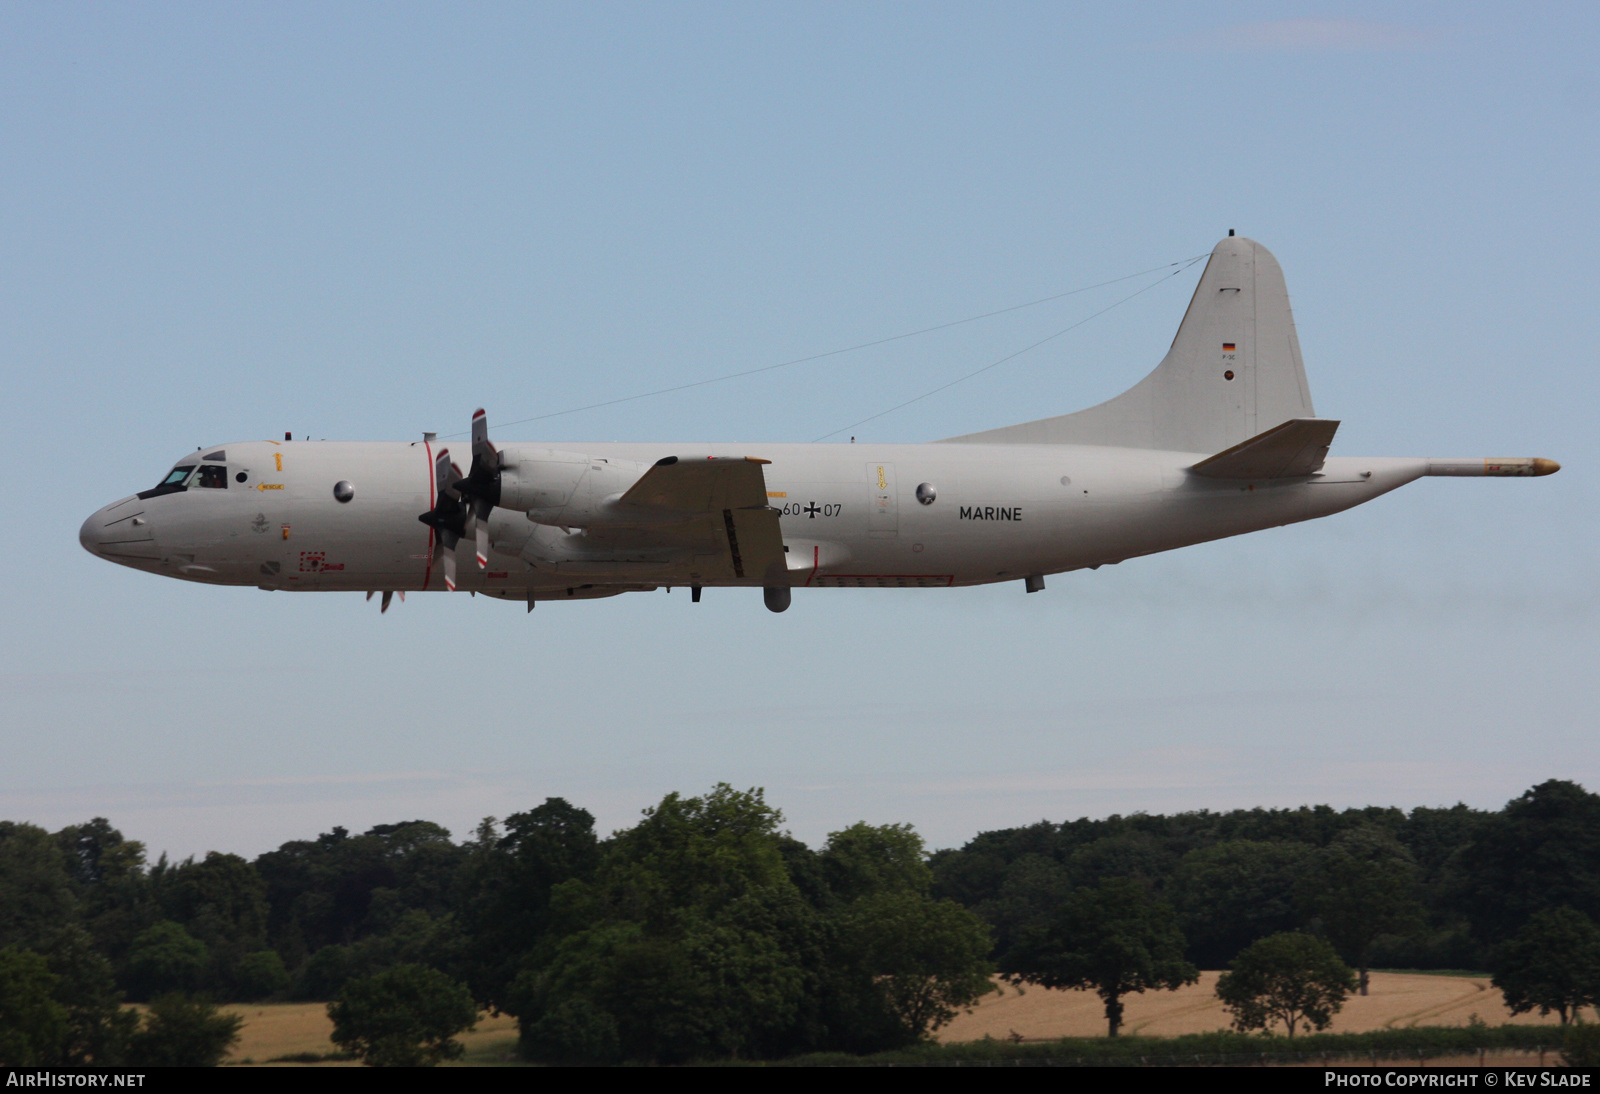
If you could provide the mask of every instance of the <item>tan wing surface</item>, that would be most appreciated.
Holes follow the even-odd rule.
[[[786,571],[778,511],[768,505],[763,466],[769,461],[748,457],[668,457],[656,463],[616,501],[613,519],[626,523],[633,516],[639,524],[618,538],[646,540],[662,549],[693,555],[698,572],[707,580],[747,581],[752,584],[775,583]],[[603,529],[592,529],[590,535],[605,537]]]

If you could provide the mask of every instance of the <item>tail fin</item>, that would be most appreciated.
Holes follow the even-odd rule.
[[[1133,388],[1106,402],[1079,412],[947,439],[957,443],[1020,444],[1082,444],[1211,453],[1227,449],[1291,419],[1315,418],[1284,279],[1279,263],[1266,248],[1247,238],[1230,236],[1216,244],[1171,347],[1160,365]]]

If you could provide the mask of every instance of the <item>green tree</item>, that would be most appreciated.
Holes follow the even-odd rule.
[[[1030,852],[1021,855],[1006,867],[1003,879],[994,895],[975,904],[971,909],[989,924],[995,935],[995,955],[1002,956],[1009,953],[1021,938],[1044,929],[1052,916],[1064,902],[1072,887],[1068,873],[1060,863],[1045,855]]]
[[[209,852],[201,862],[186,861],[172,870],[166,879],[162,900],[170,918],[185,925],[194,936],[209,944],[224,942],[257,945],[265,940],[268,913],[265,882],[251,863],[237,855]]]
[[[738,792],[723,783],[701,798],[669,795],[634,827],[613,837],[591,882],[574,879],[552,889],[551,934],[513,984],[508,1009],[519,1017],[524,1051],[536,1059],[571,1060],[581,1044],[608,1044],[613,1023],[619,1058],[655,1062],[768,1054],[796,1021],[806,987],[796,942],[810,913],[787,872],[778,811],[765,804],[760,791]],[[577,1040],[563,1041],[555,1035],[563,1030],[583,1033]]]
[[[1137,831],[1120,831],[1083,844],[1071,852],[1066,861],[1066,866],[1075,886],[1092,887],[1109,878],[1137,879],[1147,886],[1157,886],[1176,866],[1179,857],[1151,833]]]
[[[593,878],[601,853],[592,815],[560,798],[548,798],[540,807],[506,817],[503,836],[496,831],[492,818],[483,822],[464,866],[467,897],[463,911],[470,985],[481,1004],[498,1009],[507,1005],[510,989],[526,959],[548,932],[551,924],[550,897],[554,887],[570,880]]]
[[[236,982],[239,999],[257,1000],[282,992],[289,986],[290,977],[279,954],[271,949],[248,953],[242,958],[236,971]]]
[[[573,879],[552,887],[548,934],[524,960],[506,1008],[518,1016],[524,1054],[540,1060],[610,1062],[586,1053],[614,1051],[614,1059],[665,1063],[725,1057],[766,1057],[818,1047],[849,1018],[852,1034],[889,1021],[857,979],[837,971],[838,932],[825,923],[818,905],[835,906],[820,858],[780,831],[781,813],[766,804],[759,789],[741,793],[724,784],[697,798],[670,794],[635,826],[612,837],[591,880]],[[893,879],[920,861],[920,841],[895,828],[881,841],[865,830],[851,848],[857,860],[851,875]],[[790,873],[791,863],[803,876],[810,903]]]
[[[526,1026],[520,1039],[523,1052],[531,1058],[564,1065],[609,1064],[620,1060],[622,1052],[621,1036],[615,1015],[586,995],[574,995],[562,1000]]]
[[[11,945],[0,949],[0,1066],[28,1067],[55,1062],[68,1035],[68,1011],[54,997],[58,978],[50,972],[44,956]]]
[[[1414,896],[1418,872],[1410,853],[1383,829],[1369,825],[1344,832],[1317,856],[1313,869],[1300,884],[1300,902],[1308,917],[1315,920],[1324,936],[1358,969],[1360,995],[1368,994],[1368,971],[1373,944],[1380,936],[1406,934],[1420,930],[1425,924],[1424,908]]]
[[[927,893],[932,881],[923,840],[909,824],[873,826],[859,821],[848,828],[832,833],[820,856],[824,876],[833,896],[846,901],[865,895],[893,890]]]
[[[187,861],[167,872],[156,887],[167,918],[179,923],[207,948],[207,967],[202,983],[209,991],[237,995],[237,967],[245,954],[266,948],[268,913],[265,882],[251,863],[237,855],[209,851],[201,862]]]
[[[1570,1067],[1594,1068],[1600,1065],[1600,1025],[1575,1022],[1566,1027],[1562,1040],[1562,1053],[1565,1063]]]
[[[135,938],[129,955],[127,977],[135,999],[148,999],[161,994],[194,990],[200,983],[205,971],[207,959],[206,947],[179,924],[169,920],[159,922],[144,930]]]
[[[857,899],[842,919],[843,948],[857,971],[870,979],[884,1009],[912,1040],[920,1040],[996,989],[989,980],[992,939],[982,919],[949,900],[934,900],[913,891],[891,889]]]
[[[472,848],[452,843],[448,829],[427,821],[415,820],[375,826],[359,836],[337,827],[314,840],[289,842],[259,857],[253,865],[266,886],[268,938],[291,968],[328,945],[349,945],[391,930],[412,911],[421,911],[440,921],[461,907],[461,868]]]
[[[77,919],[77,902],[71,886],[67,860],[53,837],[43,829],[29,824],[0,821],[0,946],[15,945],[32,949],[37,948],[58,928]]]
[[[1488,817],[1471,844],[1462,850],[1460,866],[1466,874],[1465,903],[1476,936],[1485,942],[1498,943],[1510,938],[1536,912],[1568,905],[1593,919],[1600,918],[1600,797],[1571,782],[1550,779],[1508,803],[1502,813]]]
[[[1267,1030],[1282,1021],[1291,1039],[1300,1025],[1314,1030],[1326,1029],[1356,985],[1356,976],[1328,942],[1305,933],[1284,932],[1259,940],[1241,952],[1218,982],[1216,994],[1233,1016],[1233,1024],[1238,1031]]]
[[[1273,842],[1241,839],[1220,842],[1185,854],[1168,887],[1178,912],[1180,924],[1189,943],[1188,955],[1203,968],[1222,968],[1246,946],[1257,939],[1298,925],[1295,901],[1296,885],[1310,866],[1315,850],[1311,845],[1292,841]]]
[[[409,963],[349,982],[327,1010],[334,1025],[333,1043],[360,1056],[369,1066],[433,1066],[444,1060],[460,1058],[464,1050],[454,1035],[471,1029],[477,1020],[477,1008],[467,987],[435,969]]]
[[[1512,1014],[1524,1013],[1538,1007],[1542,1016],[1556,1011],[1565,1026],[1584,1005],[1600,1005],[1600,927],[1583,914],[1567,906],[1534,914],[1520,932],[1503,948],[1493,982],[1501,991]]]
[[[436,918],[420,908],[406,912],[386,933],[370,935],[348,945],[327,946],[320,949],[305,962],[294,983],[294,998],[326,1001],[335,998],[348,980],[371,975],[399,964],[421,964],[455,974],[463,941],[452,917]]]
[[[241,1016],[224,1013],[208,1001],[177,993],[161,995],[151,1002],[142,1027],[131,1039],[128,1064],[135,1067],[207,1067],[218,1066],[238,1039],[243,1020]]]
[[[761,789],[740,792],[721,783],[705,796],[689,799],[672,792],[658,806],[647,810],[640,824],[615,836],[603,882],[610,899],[630,903],[651,918],[667,914],[671,908],[697,905],[714,909],[755,889],[788,886],[789,879],[778,841],[782,813],[765,803]]]
[[[1010,982],[1035,984],[1050,988],[1094,990],[1104,1001],[1110,1036],[1116,1037],[1122,1021],[1124,995],[1158,989],[1173,990],[1198,980],[1198,970],[1183,959],[1185,944],[1170,905],[1152,900],[1138,882],[1128,878],[1107,878],[1096,887],[1075,889],[1046,931],[1020,944],[1001,965]]]
[[[124,962],[137,933],[161,918],[155,906],[153,890],[145,868],[144,844],[127,839],[104,818],[97,817],[84,824],[69,826],[55,833],[54,839],[65,857],[72,888],[76,895],[83,924],[93,938],[95,948],[115,964]]]
[[[94,948],[94,941],[85,929],[71,925],[58,931],[42,952],[50,971],[57,979],[53,997],[66,1010],[67,1034],[51,1063],[67,1066],[118,1066],[124,1062],[140,1019],[136,1011],[123,1005],[123,992],[117,991],[111,963]]]

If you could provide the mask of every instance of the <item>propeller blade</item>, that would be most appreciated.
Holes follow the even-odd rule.
[[[441,499],[447,495],[454,496],[452,488],[452,463],[450,459],[448,449],[441,449],[435,459],[435,475],[436,497]]]
[[[489,440],[486,413],[483,408],[478,408],[472,416],[471,427],[472,450],[475,463],[481,462],[486,468],[499,471],[499,457],[497,451]]]
[[[473,502],[471,513],[475,526],[476,556],[480,570],[487,570],[489,541],[488,522],[494,508],[494,503],[480,497]]]
[[[380,614],[384,613],[389,609],[393,594],[392,590],[384,590],[382,596],[380,604]]]
[[[418,520],[435,530],[433,561],[444,560],[447,588],[454,592],[456,572],[454,552],[459,540],[466,533],[465,524],[471,513],[469,506],[464,503],[461,489],[466,483],[458,467],[450,459],[448,449],[441,449],[435,459],[435,507],[420,515]]]
[[[460,540],[471,533],[475,541],[477,562],[480,570],[487,570],[489,545],[488,520],[500,498],[501,482],[500,475],[501,457],[488,438],[486,411],[480,408],[473,415],[471,429],[473,459],[469,473],[465,474],[450,458],[448,449],[441,449],[435,459],[435,507],[418,518],[435,530],[435,559],[443,558],[446,586],[451,592],[457,589],[457,561],[454,553]]]

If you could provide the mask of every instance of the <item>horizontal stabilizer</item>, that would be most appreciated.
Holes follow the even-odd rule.
[[[1339,422],[1325,419],[1292,419],[1222,451],[1192,466],[1190,470],[1196,474],[1218,479],[1257,480],[1302,477],[1314,474],[1322,468]]]

